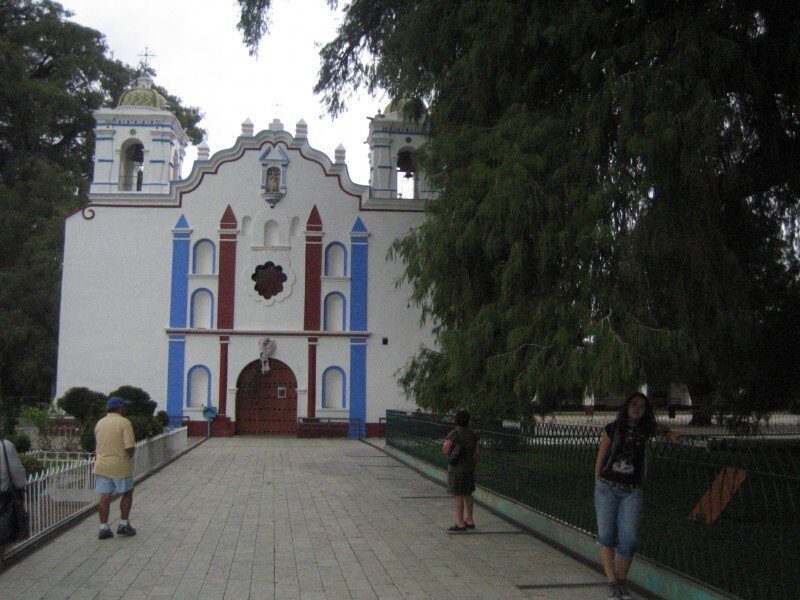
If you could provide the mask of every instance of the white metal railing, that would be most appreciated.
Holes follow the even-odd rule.
[[[49,468],[28,478],[25,493],[25,505],[30,517],[30,538],[14,546],[10,550],[29,544],[73,516],[95,505],[99,497],[94,491],[93,470],[96,459],[93,455],[90,459],[77,460]],[[136,451],[134,455],[134,478],[138,480],[174,456],[187,448],[187,427],[181,427],[136,443]]]
[[[137,443],[134,458],[133,472],[135,480],[137,480],[173,456],[181,452],[187,448],[187,427],[181,427]]]
[[[50,450],[31,450],[23,454],[47,462],[63,463],[90,460],[94,459],[94,453],[78,451],[66,451],[60,450],[56,451]]]

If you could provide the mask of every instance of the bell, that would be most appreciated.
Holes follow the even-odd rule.
[[[413,157],[412,153],[406,151],[399,153],[397,164],[398,171],[403,172],[406,178],[413,178],[413,173],[415,169]]]

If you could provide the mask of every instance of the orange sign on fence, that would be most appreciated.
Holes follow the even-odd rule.
[[[703,520],[707,524],[713,524],[719,517],[745,479],[746,471],[730,467],[726,468],[719,472],[711,487],[700,500],[690,515],[689,519],[695,521]]]

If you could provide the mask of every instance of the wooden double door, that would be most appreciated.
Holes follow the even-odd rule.
[[[262,373],[261,361],[256,360],[248,364],[241,372],[237,380],[236,407],[236,433],[243,435],[274,435],[295,436],[297,428],[297,382],[293,371],[283,362],[269,358],[269,372]]]

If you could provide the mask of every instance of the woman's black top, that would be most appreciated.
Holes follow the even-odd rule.
[[[654,433],[654,427],[643,426],[638,422],[633,423],[629,422],[623,431],[617,432],[618,421],[616,420],[607,425],[604,429],[611,440],[611,446],[605,459],[600,474],[600,478],[616,483],[631,485],[639,485],[643,478],[645,467],[645,454],[646,442]]]
[[[477,437],[473,431],[467,427],[457,427],[448,434],[447,439],[457,442],[461,445],[462,451],[462,458],[455,464],[448,464],[448,472],[469,472],[475,469],[475,461],[474,456],[477,443]]]

